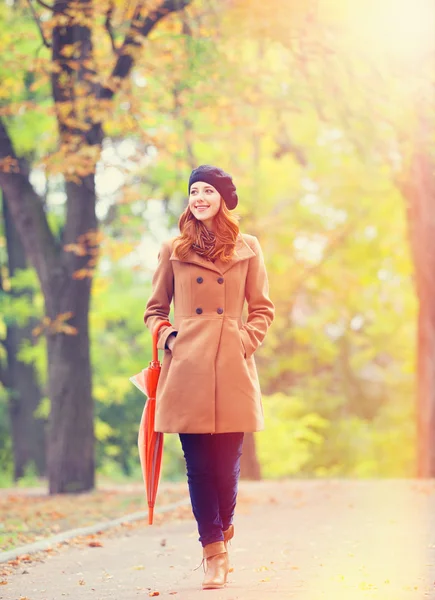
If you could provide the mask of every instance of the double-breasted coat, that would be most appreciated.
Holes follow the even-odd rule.
[[[155,430],[160,432],[193,433],[254,432],[264,428],[264,423],[259,380],[253,355],[262,342],[274,316],[274,306],[269,297],[268,281],[261,248],[256,237],[240,233],[236,242],[235,253],[230,262],[224,263],[219,259],[214,262],[208,261],[192,250],[184,261],[175,256],[172,239],[161,246],[158,264],[152,283],[153,289],[144,314],[144,321],[152,332],[160,321],[169,319],[171,301],[174,300],[174,327],[164,326],[159,331],[158,348],[165,351],[157,389]],[[177,333],[172,352],[164,347],[167,339],[172,332]],[[248,313],[246,322],[241,321],[245,299],[247,303]]]

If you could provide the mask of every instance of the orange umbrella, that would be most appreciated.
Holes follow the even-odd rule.
[[[143,476],[146,489],[149,512],[149,525],[153,523],[154,506],[160,477],[163,447],[163,433],[154,432],[156,399],[156,391],[161,369],[161,364],[158,359],[158,351],[157,347],[158,333],[161,327],[166,325],[171,326],[171,322],[165,321],[158,324],[153,333],[153,358],[148,367],[129,379],[148,397],[142,415],[139,429],[138,442],[139,454]]]

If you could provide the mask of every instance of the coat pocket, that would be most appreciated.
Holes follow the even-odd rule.
[[[241,334],[241,330],[239,328],[239,334],[240,344],[242,352],[243,357],[246,359],[246,350],[243,342],[243,338]]]
[[[175,352],[175,348],[177,344],[177,341],[179,333],[177,329],[175,339],[172,346],[172,350],[170,349],[167,350],[168,353],[173,357]]]

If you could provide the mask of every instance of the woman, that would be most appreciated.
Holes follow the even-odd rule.
[[[238,199],[232,177],[218,168],[203,164],[192,172],[189,181],[189,204],[179,219],[180,236],[163,244],[159,256],[159,263],[153,278],[153,289],[143,319],[151,331],[163,320],[167,320],[174,298],[174,327],[163,326],[159,333],[158,347],[165,351],[156,397],[156,431],[179,434],[185,458],[192,509],[197,523],[206,568],[203,589],[224,587],[227,579],[228,566],[227,542],[234,536],[233,524],[244,432],[260,431],[264,426],[259,383],[253,354],[262,342],[274,317],[274,307],[268,295],[268,281],[260,246],[255,236],[240,234],[237,219],[229,212],[237,206]],[[248,304],[248,317],[246,323],[241,320],[245,298]]]

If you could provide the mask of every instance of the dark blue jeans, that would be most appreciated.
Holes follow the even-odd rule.
[[[198,524],[199,540],[203,546],[212,543],[223,540],[223,532],[232,524],[236,503],[244,433],[223,433],[221,434],[179,434],[186,462],[188,483],[193,513]]]

